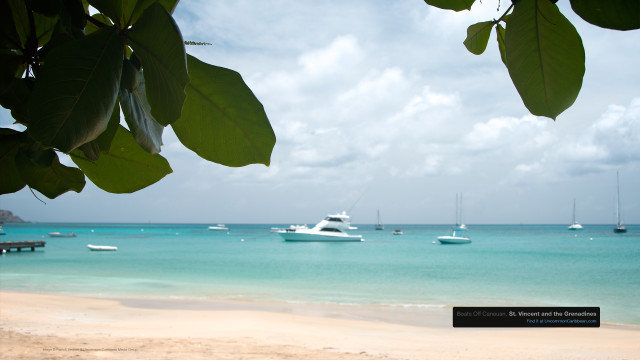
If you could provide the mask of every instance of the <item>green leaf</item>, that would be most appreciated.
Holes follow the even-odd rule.
[[[36,37],[38,42],[38,46],[41,47],[45,45],[50,39],[57,24],[59,20],[57,17],[50,17],[35,13],[34,14],[34,24],[36,31]]]
[[[24,125],[28,125],[28,119],[27,102],[31,92],[30,88],[33,84],[33,78],[14,78],[0,94],[0,105],[11,110],[12,117],[18,122]]]
[[[486,49],[493,25],[493,21],[487,21],[474,24],[468,27],[467,32],[467,36],[464,42],[465,47],[472,53],[478,55],[482,54]]]
[[[150,107],[147,100],[145,88],[145,82],[143,74],[141,72],[139,86],[132,92],[121,87],[119,94],[120,102],[124,116],[129,128],[133,134],[137,143],[144,149],[151,154],[159,153],[162,143],[162,135],[164,127],[158,123],[150,113]]]
[[[90,17],[101,23],[106,27],[112,26],[114,25],[112,21],[107,17],[101,13],[97,13],[93,15]],[[98,26],[93,23],[88,21],[86,26],[85,29],[85,34],[88,35],[102,28]]]
[[[271,152],[277,140],[261,104],[237,72],[205,63],[188,54],[188,67],[193,80],[187,87],[187,99],[184,106],[182,118],[172,125],[177,136],[184,145],[205,159],[228,166],[242,166],[254,163],[269,165]]]
[[[77,192],[81,192],[85,184],[84,174],[79,169],[62,165],[59,161],[57,154],[52,149],[40,149],[36,152],[19,151],[16,157],[18,171],[22,179],[31,187],[51,199],[71,190]],[[41,158],[48,158],[46,162],[47,166],[43,166]]]
[[[2,174],[0,177],[0,194],[12,193],[20,190],[27,184],[20,176],[16,162],[16,157],[23,142],[20,139],[21,133],[13,130],[4,128],[0,133],[0,169],[2,169]]]
[[[19,37],[21,47],[25,48],[30,31],[28,13],[24,0],[7,0],[13,17],[13,21],[15,25],[15,29]]]
[[[505,40],[507,67],[511,78],[525,105],[532,114],[549,117],[553,119],[573,104],[580,90],[585,70],[585,56],[582,41],[574,26],[561,14],[556,5],[547,0],[522,0],[515,5],[513,13],[508,19]]]
[[[466,10],[470,10],[475,0],[424,0],[428,4],[442,9],[458,11]]]
[[[24,60],[22,56],[14,54],[0,53],[0,95],[9,87],[11,83],[15,78],[20,77],[24,71],[24,68],[23,64]]]
[[[67,32],[75,38],[80,38],[84,37],[84,29],[87,23],[86,16],[87,12],[81,0],[64,0],[59,3],[61,4],[60,11],[60,21]]]
[[[112,141],[119,126],[120,120],[120,115],[119,106],[117,102],[111,115],[107,129],[94,140],[90,142],[83,144],[79,148],[89,160],[93,161],[97,160],[102,152],[109,151]]]
[[[60,5],[58,1],[44,0],[28,0],[31,8],[34,12],[51,17],[56,17],[59,11]]]
[[[500,24],[497,24],[496,29],[496,31],[498,46],[501,57],[502,62],[506,65],[507,64],[506,60],[505,39],[505,31],[504,27]]]
[[[153,3],[127,33],[129,42],[145,71],[146,91],[152,115],[163,127],[176,121],[180,118],[185,98],[185,87],[189,80],[189,76],[187,72],[186,55],[183,40],[177,25],[169,13],[158,3]]]
[[[123,127],[119,126],[109,151],[102,154],[98,160],[93,162],[86,158],[80,150],[75,150],[70,154],[72,159],[92,182],[103,190],[113,193],[132,193],[157,182],[172,171],[167,160],[157,154],[149,154],[137,144],[130,133]]]
[[[591,24],[605,28],[619,30],[629,30],[640,29],[640,0],[570,0],[571,6],[575,13],[583,19]]]
[[[47,61],[41,71],[28,103],[30,118],[29,132],[46,147],[54,147],[64,152],[68,152],[85,143],[94,139],[105,130],[116,101],[122,66],[122,43],[115,27],[101,29],[92,34],[77,40],[67,42],[52,50],[47,57]]]
[[[89,4],[100,12],[108,17],[116,24],[123,29],[125,23],[124,19],[131,11],[135,5],[133,1],[113,0],[88,0]]]
[[[13,11],[12,11],[8,1],[0,1],[0,28],[2,32],[0,38],[0,48],[15,49],[24,48],[21,44],[20,36],[18,34],[16,30],[16,26],[13,19]]]

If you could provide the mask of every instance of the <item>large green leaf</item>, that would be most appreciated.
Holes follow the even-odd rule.
[[[33,84],[33,78],[13,78],[2,92],[0,92],[0,105],[11,110],[12,117],[19,123],[26,125],[28,124],[28,117],[27,102],[31,92],[30,88]]]
[[[20,38],[16,30],[16,26],[13,19],[13,12],[7,1],[0,1],[0,28],[1,32],[0,41],[0,48],[13,49],[17,49],[22,48]]]
[[[171,16],[161,4],[155,3],[146,9],[140,18],[127,33],[129,43],[144,68],[146,84],[146,91],[152,114],[159,124],[166,126],[176,121],[180,118],[185,98],[185,87],[189,80],[189,76],[187,72],[186,56],[183,39],[177,25]]]
[[[84,144],[77,148],[82,151],[89,160],[93,161],[97,160],[102,152],[109,151],[112,141],[119,126],[120,120],[120,112],[118,103],[116,103],[109,122],[107,129],[94,140]]]
[[[149,105],[146,96],[144,74],[141,72],[139,85],[131,91],[121,87],[119,95],[120,102],[124,116],[130,130],[133,134],[137,143],[144,149],[151,154],[159,153],[162,145],[162,135],[164,127],[157,122],[151,114]]]
[[[493,25],[493,21],[487,21],[474,24],[468,27],[467,32],[467,36],[464,42],[465,47],[472,53],[478,55],[483,53],[486,49]]]
[[[428,4],[442,9],[458,11],[466,10],[470,10],[475,0],[424,0]]]
[[[19,37],[22,48],[25,48],[30,31],[30,27],[29,23],[28,12],[24,0],[6,0],[9,5],[15,26],[15,29]]]
[[[81,39],[67,42],[51,51],[36,83],[28,103],[30,118],[29,130],[33,137],[39,141],[46,147],[54,147],[64,152],[68,152],[85,143],[94,139],[105,130],[116,101],[122,66],[122,42],[115,27],[101,29]]]
[[[72,159],[92,182],[103,190],[113,193],[132,193],[157,182],[172,171],[166,159],[157,154],[149,154],[136,143],[132,135],[123,127],[119,126],[108,152],[102,153],[99,159],[93,162],[86,158],[81,151],[75,150],[70,154]]]
[[[38,43],[39,47],[43,46],[49,41],[56,26],[59,20],[58,17],[50,17],[42,15],[37,13],[33,13],[34,21],[34,25],[36,32],[36,36]]]
[[[0,177],[0,194],[12,193],[18,191],[24,187],[26,183],[19,174],[16,162],[16,156],[22,144],[20,137],[21,133],[10,129],[2,128],[4,129],[0,129],[0,169],[2,169],[2,174]]]
[[[276,141],[275,136],[262,105],[244,82],[238,73],[228,69],[207,64],[189,55],[188,64],[192,80],[187,87],[187,99],[184,106],[182,118],[172,125],[177,136],[184,145],[205,159],[229,166],[242,166],[254,163],[269,165],[271,153]]]
[[[506,59],[505,38],[505,31],[504,27],[500,24],[497,24],[496,29],[496,33],[499,51],[500,53],[502,62],[506,65]]]
[[[573,104],[580,90],[585,70],[585,58],[583,45],[580,37],[573,25],[561,14],[556,5],[547,0],[522,0],[515,5],[513,13],[507,20],[507,24],[505,40],[507,67],[511,78],[525,105],[532,114],[549,117],[553,119]]]
[[[571,0],[571,7],[578,15],[586,21],[594,25],[606,28],[618,30],[627,30],[640,29],[640,0]]]
[[[39,151],[45,154],[38,154],[35,156],[48,156],[52,158],[48,166],[43,166],[35,161],[33,158],[21,151],[16,155],[17,168],[22,179],[31,187],[51,199],[69,191],[81,192],[85,185],[85,181],[84,174],[79,169],[65,166],[60,163],[56,153],[50,149]]]

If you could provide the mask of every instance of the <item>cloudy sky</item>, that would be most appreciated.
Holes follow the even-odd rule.
[[[240,0],[229,1],[183,0],[173,14],[186,40],[210,42],[213,46],[188,47],[186,51],[206,62],[239,71],[265,107],[277,139],[270,166],[253,165],[242,168],[229,168],[202,160],[180,144],[170,129],[165,132],[162,153],[175,171],[160,182],[134,194],[120,195],[104,193],[89,182],[81,194],[70,192],[43,204],[26,189],[14,194],[0,196],[0,207],[31,221],[242,223],[314,223],[328,213],[350,209],[354,223],[373,223],[378,208],[385,223],[443,224],[452,222],[456,193],[463,193],[464,221],[470,224],[495,223],[570,223],[574,197],[580,223],[615,223],[616,171],[620,171],[624,222],[640,224],[640,100],[640,31],[620,32],[593,27],[573,14],[566,0],[557,3],[581,34],[586,51],[586,74],[581,92],[575,104],[555,121],[530,115],[521,101],[499,57],[494,33],[485,54],[478,56],[469,53],[462,44],[469,24],[499,17],[506,8],[497,11],[498,1],[477,1],[471,12],[456,13],[430,7],[420,0],[352,0],[348,1]],[[12,124],[8,111],[0,112],[0,126]]]

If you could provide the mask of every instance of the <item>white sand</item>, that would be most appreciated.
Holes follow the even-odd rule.
[[[279,312],[268,304],[260,308],[269,310],[255,310],[255,304],[233,303],[218,310],[195,305],[184,309],[124,306],[120,301],[67,296],[0,292],[0,359],[7,359],[229,359],[520,359],[640,359],[640,328],[604,325],[599,328],[522,328],[464,329],[451,327],[450,309],[426,312],[431,318],[425,327],[377,321],[357,320],[362,309],[355,307],[336,307],[325,310]],[[409,316],[399,310],[399,316]]]

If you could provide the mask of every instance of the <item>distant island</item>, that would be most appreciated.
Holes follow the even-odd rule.
[[[0,210],[0,223],[23,223],[24,221],[20,217],[13,215],[12,211],[4,210]]]

